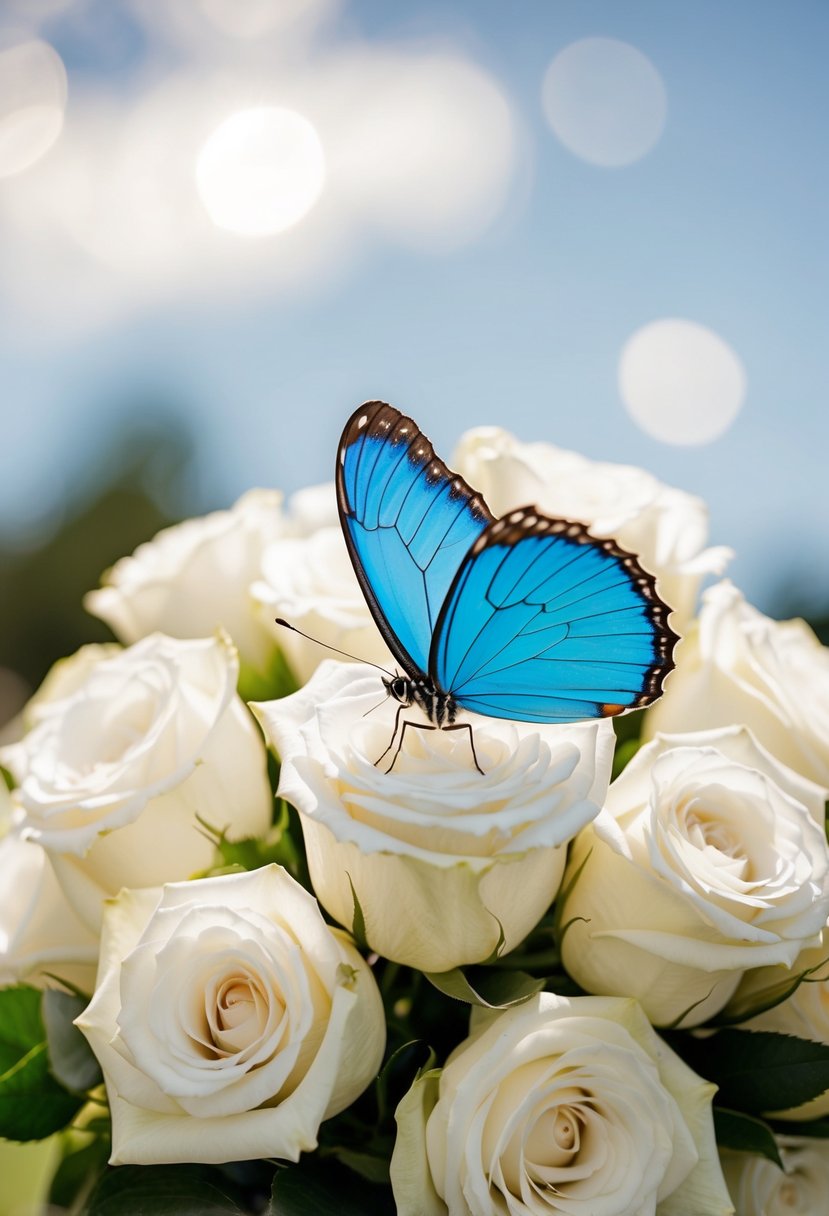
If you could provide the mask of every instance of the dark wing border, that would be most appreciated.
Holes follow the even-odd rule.
[[[438,468],[440,476],[444,476],[453,483],[453,492],[466,500],[472,510],[477,511],[490,526],[495,519],[481,496],[458,474],[454,472],[435,454],[432,444],[412,419],[386,402],[369,400],[357,408],[345,424],[337,450],[335,477],[338,515],[350,558],[368,607],[389,650],[411,678],[422,679],[427,673],[422,671],[403,647],[390,625],[370,584],[345,520],[355,515],[347,500],[343,467],[346,449],[359,437],[365,434],[395,442],[400,439],[400,430],[404,428],[408,447],[419,441],[422,446],[422,455],[418,459],[425,465],[430,464]],[[443,604],[437,620],[443,617]],[[433,631],[433,645],[437,625]]]
[[[578,544],[586,544],[593,548],[599,548],[619,561],[628,573],[644,604],[646,614],[654,628],[654,641],[657,657],[646,675],[642,690],[627,710],[645,708],[661,695],[665,678],[675,667],[673,653],[676,645],[681,639],[668,622],[668,617],[672,610],[661,598],[656,589],[656,577],[642,566],[638,555],[619,546],[614,539],[595,537],[583,523],[547,516],[533,505],[513,510],[487,527],[473,544],[455,575],[434,628],[429,662],[430,674],[435,671],[437,640],[442,632],[446,616],[459,580],[470,561],[486,548],[501,545],[513,546],[521,539],[528,536],[560,535]]]

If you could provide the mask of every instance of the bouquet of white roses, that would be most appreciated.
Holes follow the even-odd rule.
[[[824,810],[829,776],[829,655],[804,624],[766,619],[726,581],[696,599],[703,575],[722,572],[728,551],[706,548],[705,505],[645,474],[481,428],[462,437],[453,464],[497,516],[574,520],[581,541],[644,569],[682,637],[664,695],[639,713],[551,723],[465,713],[470,729],[436,729],[423,682],[400,676],[355,574],[332,486],[311,487],[285,505],[277,491],[251,491],[231,509],[172,527],[113,566],[86,606],[110,625],[119,643],[88,646],[56,665],[25,709],[19,741],[0,751],[10,790],[0,785],[0,1136],[19,1142],[52,1138],[51,1205],[86,1213],[395,1213],[413,1216],[701,1216],[820,1211],[829,1186],[829,872]],[[365,661],[332,660],[319,643]]]

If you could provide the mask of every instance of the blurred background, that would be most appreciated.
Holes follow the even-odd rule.
[[[710,503],[712,542],[736,548],[730,574],[758,607],[777,616],[804,614],[826,633],[829,556],[825,485],[829,343],[826,339],[829,6],[825,0],[704,0],[666,5],[663,0],[410,0],[0,0],[0,367],[2,374],[0,709],[11,714],[54,658],[106,633],[79,605],[106,566],[172,520],[228,504],[253,484],[294,489],[330,478],[341,424],[361,399],[381,397],[412,413],[446,458],[466,427],[494,424],[602,459],[639,465]]]

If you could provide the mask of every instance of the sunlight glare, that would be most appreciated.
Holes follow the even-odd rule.
[[[290,228],[304,218],[320,197],[325,182],[325,157],[317,132],[310,122],[295,111],[273,106],[264,106],[237,112],[220,124],[206,141],[197,160],[196,179],[199,196],[215,226],[242,236],[257,237],[275,234]]]
[[[61,58],[51,45],[41,40],[30,40],[0,51],[0,178],[10,177],[26,170],[43,156],[56,141],[63,127],[67,88],[66,72]]]
[[[510,103],[495,79],[472,62],[444,53],[410,56],[374,53],[351,77],[342,95],[347,98],[336,167],[338,188],[356,213],[413,245],[441,250],[472,241],[485,231],[504,207],[518,162],[517,122]]]
[[[214,27],[223,34],[242,39],[257,39],[295,27],[315,25],[335,7],[331,0],[275,0],[198,0],[204,14]]]

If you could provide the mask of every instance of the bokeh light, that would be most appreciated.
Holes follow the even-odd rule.
[[[333,8],[332,0],[197,0],[197,5],[211,24],[221,33],[242,39],[253,39],[265,37],[293,28],[314,25]]]
[[[711,330],[690,320],[669,318],[653,322],[638,330],[624,346],[619,363],[619,389],[629,414],[648,435],[664,442],[679,445],[695,445],[708,443],[720,437],[731,425],[740,411],[746,393],[746,374],[740,359],[726,342]]]
[[[336,164],[336,187],[352,211],[417,247],[446,248],[473,240],[492,223],[504,205],[517,161],[516,123],[509,102],[493,78],[473,63],[451,54],[380,54],[375,52],[358,64],[345,64],[349,80],[331,92],[341,100],[339,149]]]
[[[542,106],[548,124],[564,146],[581,159],[602,167],[618,167],[632,164],[647,154],[659,140],[665,125],[667,110],[666,90],[660,74],[648,58],[634,46],[613,38],[593,37],[580,40],[566,47],[554,58],[545,75],[542,87]]]
[[[321,143],[314,127],[306,118],[292,110],[268,106],[239,111],[220,124],[207,139],[197,161],[196,178],[199,195],[210,217],[217,226],[242,236],[259,237],[282,232],[299,222],[317,202],[325,182],[325,159]]]
[[[62,130],[67,93],[67,78],[62,60],[52,46],[38,38],[0,50],[0,178],[10,177],[26,170],[37,161],[52,147]]]

